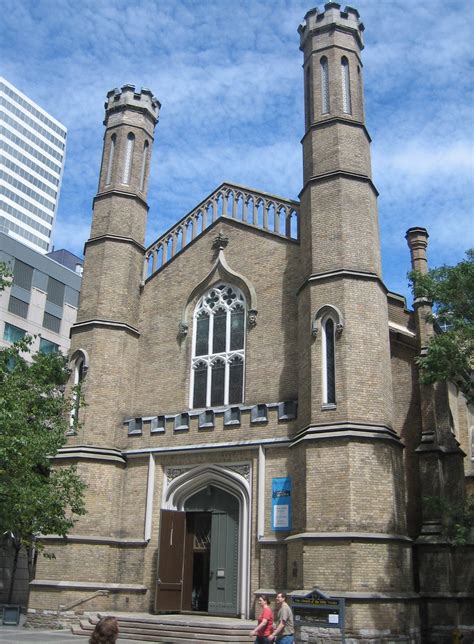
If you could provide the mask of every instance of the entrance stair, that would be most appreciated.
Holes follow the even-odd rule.
[[[233,618],[215,617],[200,615],[163,615],[106,613],[117,617],[119,628],[119,637],[118,644],[122,641],[153,642],[157,644],[221,644],[225,643],[238,644],[248,644],[254,642],[254,638],[249,634],[257,622]],[[99,613],[96,617],[90,616],[88,620],[81,620],[80,626],[70,628],[73,634],[89,638],[100,618],[107,615]]]

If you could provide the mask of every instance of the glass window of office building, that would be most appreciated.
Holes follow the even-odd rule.
[[[52,235],[57,208],[65,157],[67,130],[63,125],[5,79],[0,76],[0,231],[10,235],[27,245],[42,253],[48,253],[52,248]]]

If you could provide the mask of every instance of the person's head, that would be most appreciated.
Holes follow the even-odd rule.
[[[117,618],[109,616],[101,619],[97,624],[89,640],[89,644],[114,644],[117,640],[119,631],[118,627]]]
[[[259,595],[257,599],[258,603],[262,608],[266,605],[270,605],[270,601],[267,595]]]
[[[286,593],[282,592],[279,592],[276,596],[276,602],[279,606],[283,603],[287,601],[287,597]]]

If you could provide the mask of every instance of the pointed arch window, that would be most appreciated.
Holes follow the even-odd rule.
[[[322,371],[323,393],[323,404],[336,404],[335,360],[335,323],[331,316],[322,320],[322,349],[323,367]]]
[[[245,354],[245,319],[246,303],[242,292],[235,287],[224,283],[219,283],[207,291],[198,302],[194,316],[194,328],[190,407],[197,408],[243,403],[243,393]]]
[[[76,433],[79,421],[79,413],[81,405],[81,387],[88,368],[88,361],[86,355],[80,350],[73,366],[73,386],[74,386],[72,398],[72,406],[70,416],[70,433]]]
[[[323,115],[330,112],[329,84],[329,73],[328,60],[326,56],[323,56],[320,60],[321,84],[321,102],[322,107],[321,109]]]
[[[134,149],[135,137],[133,133],[129,133],[127,137],[125,154],[123,170],[122,183],[127,185],[130,183],[132,164],[133,153]]]
[[[143,149],[142,162],[140,178],[140,191],[143,191],[145,183],[146,173],[148,162],[148,153],[149,145],[148,141],[145,141]]]
[[[313,120],[313,85],[311,76],[312,72],[310,64],[308,66],[305,73],[305,109],[306,127],[309,128]]]
[[[109,151],[109,156],[107,168],[106,178],[105,185],[110,185],[112,178],[113,165],[114,161],[116,141],[116,133],[111,136]]]
[[[350,85],[350,77],[349,64],[348,59],[344,56],[341,60],[341,70],[342,86],[342,90],[343,112],[349,114],[352,112],[351,106]]]

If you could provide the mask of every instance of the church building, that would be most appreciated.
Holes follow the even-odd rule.
[[[74,463],[87,485],[87,511],[66,539],[47,534],[43,540],[56,559],[40,559],[30,590],[29,612],[46,617],[60,605],[86,611],[150,613],[196,612],[253,619],[257,592],[312,591],[345,599],[345,628],[352,641],[394,642],[449,641],[453,627],[474,624],[472,566],[474,546],[451,547],[443,536],[442,517],[424,498],[461,499],[473,472],[467,407],[453,385],[420,385],[415,361],[433,332],[429,302],[419,299],[409,311],[403,297],[388,291],[382,280],[376,188],[371,178],[370,137],[365,124],[362,67],[363,25],[356,9],[331,2],[308,12],[298,30],[303,58],[305,121],[300,201],[225,182],[148,247],[144,246],[150,161],[160,104],[150,91],[129,85],[107,93],[103,155],[90,235],[85,247],[85,262],[77,321],[71,329],[71,385],[79,385],[86,405],[73,409],[67,446],[53,459],[57,467]],[[428,232],[415,226],[407,231],[407,265],[426,272]]]

